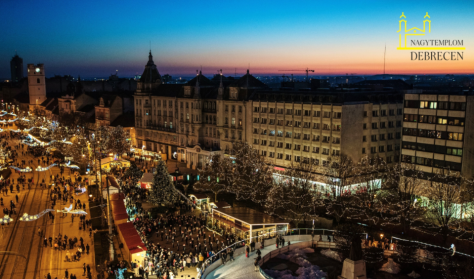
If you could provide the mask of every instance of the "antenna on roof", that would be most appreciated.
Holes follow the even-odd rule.
[[[385,79],[385,63],[386,49],[386,45],[385,43],[384,56],[384,66],[383,75],[383,79]]]

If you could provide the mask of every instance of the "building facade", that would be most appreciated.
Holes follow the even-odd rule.
[[[332,94],[312,92],[263,92],[255,95],[252,101],[250,120],[246,123],[246,127],[252,135],[251,143],[275,165],[284,167],[301,162],[317,165],[326,166],[331,156],[348,155],[355,163],[366,157],[379,157],[390,163],[397,162],[400,154],[400,131],[402,123],[402,96],[398,94],[354,92]]]
[[[10,62],[11,78],[11,82],[16,83],[20,81],[24,77],[23,66],[23,59],[16,54],[11,60]]]
[[[447,168],[459,172],[467,178],[472,178],[474,174],[474,97],[463,92],[459,94],[453,93],[421,93],[420,91],[404,95],[404,110],[402,152],[402,161],[418,165],[419,169],[428,174],[432,174]]]
[[[29,102],[30,110],[32,110],[36,107],[43,103],[46,99],[46,92],[45,79],[44,64],[40,64],[36,65],[32,64],[27,64],[28,74],[28,82]]]
[[[137,90],[134,96],[136,137],[137,148],[147,152],[166,154],[166,158],[186,162],[187,167],[194,169],[202,167],[213,153],[230,155],[234,142],[242,141],[250,143],[273,165],[284,168],[303,161],[323,166],[329,161],[329,157],[347,154],[353,161],[358,161],[365,157],[381,157],[390,163],[399,161],[400,151],[401,130],[403,118],[403,96],[395,92],[384,92],[270,91],[268,87],[248,72],[239,79],[227,79],[221,75],[211,80],[199,73],[185,85],[163,84],[159,73],[150,53],[148,62],[137,86]]]

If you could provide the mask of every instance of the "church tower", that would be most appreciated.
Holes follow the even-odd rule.
[[[27,64],[28,74],[29,99],[30,111],[34,106],[42,104],[46,99],[45,73],[44,72],[44,64],[40,64],[36,65],[32,64]]]

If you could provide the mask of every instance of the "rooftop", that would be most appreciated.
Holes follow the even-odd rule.
[[[223,215],[226,215],[232,218],[251,225],[274,224],[289,224],[285,220],[257,211],[256,210],[244,207],[236,207],[234,208],[223,208],[213,209],[213,214],[219,213]]]

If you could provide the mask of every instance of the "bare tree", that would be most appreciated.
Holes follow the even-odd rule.
[[[386,189],[379,199],[375,207],[382,212],[390,212],[390,214],[380,215],[384,218],[383,222],[393,222],[400,223],[405,233],[408,233],[410,226],[414,221],[419,220],[423,217],[426,211],[426,208],[416,204],[418,201],[417,196],[426,193],[424,185],[426,182],[426,178],[423,172],[421,172],[416,164],[404,163],[398,163],[388,168],[386,177],[384,184]]]
[[[448,169],[442,169],[437,172],[431,180],[431,187],[428,188],[428,193],[430,200],[429,213],[430,213],[429,217],[433,220],[433,222],[439,226],[441,234],[442,233],[445,243],[450,230],[450,226],[455,224],[458,220],[456,216],[463,191],[463,179],[459,172],[455,172]]]
[[[203,168],[199,170],[200,179],[195,185],[196,190],[210,191],[214,193],[214,201],[217,202],[217,197],[219,193],[223,192],[227,189],[226,180],[226,174],[231,173],[230,165],[227,159],[218,154],[213,154],[209,161]]]
[[[293,165],[282,173],[277,175],[273,182],[272,187],[268,193],[267,198],[265,203],[266,209],[269,213],[276,214],[283,218],[292,220],[296,226],[301,222],[305,223],[312,217],[316,217],[316,206],[321,204],[320,193],[313,187],[314,174],[317,167],[309,162],[301,162],[301,163]]]
[[[350,196],[350,184],[355,183],[359,172],[357,167],[347,155],[342,154],[339,156],[334,156],[329,158],[327,167],[325,171],[326,179],[326,185],[330,188],[331,192],[327,201],[327,210],[329,215],[334,216],[338,225],[351,209],[353,199]]]
[[[241,142],[236,142],[233,147],[232,154],[229,162],[231,162],[231,171],[226,174],[226,181],[227,191],[236,194],[237,199],[246,200],[251,200],[257,203],[263,204],[266,202],[267,196],[271,187],[272,179],[272,175],[271,166],[265,161],[265,157],[260,155],[257,149],[255,149],[249,144]]]

